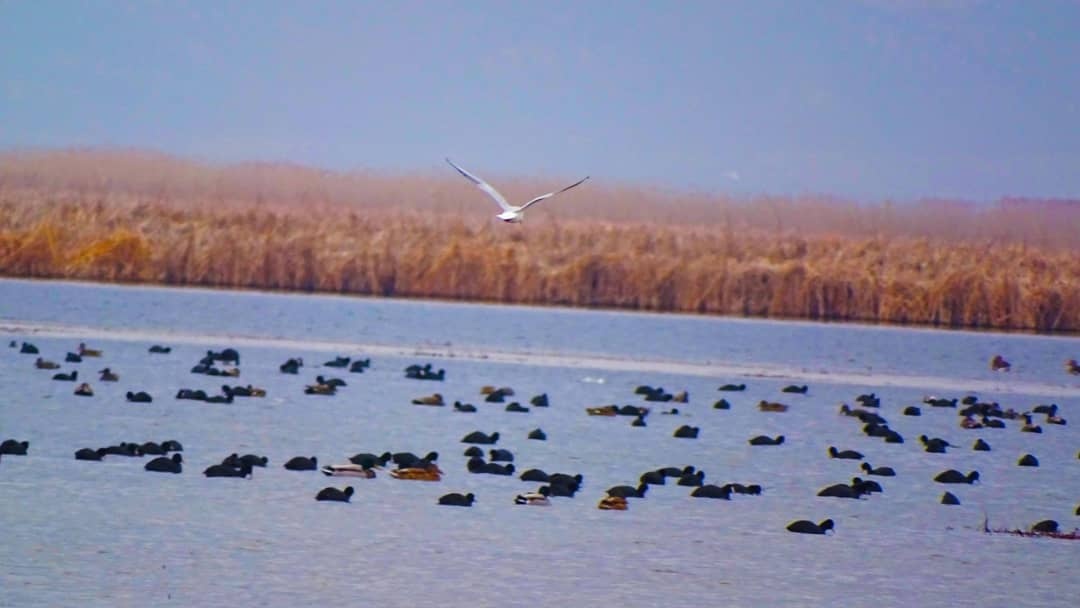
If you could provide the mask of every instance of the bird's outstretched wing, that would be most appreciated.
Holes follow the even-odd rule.
[[[468,172],[455,164],[448,158],[445,160],[462,175],[488,194],[495,200],[504,211],[511,211],[515,209],[507,201],[496,189],[484,181]]]
[[[589,175],[575,183],[560,190],[545,194],[537,197],[527,202],[520,207],[522,211],[533,204],[554,196],[577,186],[583,183],[589,179]]]

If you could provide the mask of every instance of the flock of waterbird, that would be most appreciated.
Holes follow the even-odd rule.
[[[325,476],[372,479],[382,470],[396,480],[441,481],[445,474],[438,464],[439,454],[433,451],[421,457],[409,452],[357,453],[341,463],[320,465],[316,456],[295,456],[284,463],[285,470],[322,472]],[[609,487],[596,505],[601,510],[627,510],[631,499],[645,498],[650,487],[668,483],[689,488],[690,497],[729,500],[735,495],[760,496],[764,491],[762,484],[730,482],[720,485],[705,482],[705,472],[692,464],[645,470],[635,483]],[[926,397],[922,405],[957,410],[960,429],[1017,427],[1020,433],[1043,433],[1036,415],[1049,427],[1065,428],[1067,423],[1056,404],[1040,404],[1021,412],[969,395],[958,398]],[[85,447],[75,450],[75,460],[98,461],[110,456],[129,457],[155,456],[143,465],[146,471],[179,474],[184,470],[183,445],[173,438],[163,441],[127,442],[95,448]],[[464,452],[466,470],[471,474],[515,475],[514,454],[508,449],[492,447],[500,440],[500,432],[473,431],[460,439],[469,446]],[[522,481],[543,484],[534,491],[517,494],[512,501],[517,505],[549,506],[555,496],[572,498],[583,488],[584,475],[530,468],[519,474]],[[889,426],[881,411],[881,399],[872,393],[857,395],[854,406],[841,403],[838,414],[862,424],[862,433],[895,444],[905,444],[905,439]],[[207,477],[251,478],[255,468],[269,466],[268,456],[232,453],[202,472]],[[189,370],[194,374],[228,377],[239,377],[240,353],[231,347],[218,351],[209,351]],[[230,404],[238,397],[265,397],[266,390],[250,385],[223,385],[219,395],[181,387],[174,398]],[[547,393],[531,397],[528,407],[512,399],[516,393],[512,387],[483,386],[479,392],[486,404],[505,404],[504,411],[529,413],[531,407],[550,407]],[[821,497],[859,499],[885,491],[880,482],[856,476],[849,481],[826,486],[816,494]],[[586,416],[631,417],[631,427],[645,427],[654,407],[647,405],[609,405],[585,406]],[[664,403],[661,415],[680,416],[677,405],[689,403],[688,391],[669,392],[662,388],[642,384],[633,391],[647,403]],[[825,454],[832,459],[860,461],[859,469],[868,477],[889,478],[898,475],[890,466],[874,467],[858,451],[828,446]],[[41,357],[35,344],[10,342],[21,354],[37,355],[34,368],[54,371],[54,381],[78,382],[78,370],[59,372],[60,364]],[[1041,520],[1026,530],[991,530],[984,521],[984,531],[1076,539],[1080,532],[1063,532],[1055,520]],[[302,389],[308,395],[332,396],[348,384],[344,379],[319,375]],[[974,484],[980,482],[980,472],[946,469],[932,478],[938,484]],[[447,373],[428,364],[413,364],[403,370],[406,379],[442,382]],[[339,356],[323,363],[321,367],[359,373],[371,367],[371,360]],[[836,529],[833,519],[815,523],[804,519],[789,523],[788,531],[821,535]],[[325,487],[314,496],[317,501],[349,502],[355,491],[353,487]],[[103,357],[103,352],[80,343],[75,351],[66,353],[64,363],[74,364]],[[945,453],[960,446],[923,434],[917,440],[927,453]],[[437,499],[440,505],[469,507],[477,500],[473,493],[451,492]],[[0,455],[26,455],[31,445],[27,440],[7,439],[0,443]],[[414,406],[446,407],[444,396],[437,392],[411,400]],[[298,375],[304,368],[303,358],[294,357],[279,365],[279,373]],[[786,438],[759,435],[747,439],[750,446],[780,446]],[[760,400],[756,409],[768,413],[788,412],[789,404]],[[672,435],[679,439],[697,439],[701,429],[682,424]],[[153,395],[141,390],[126,392],[127,402],[153,403]],[[101,382],[119,382],[119,374],[107,366],[97,372]],[[475,413],[478,406],[458,400],[452,403],[454,412]],[[994,371],[1008,371],[1012,366],[998,354],[989,363]],[[747,391],[747,384],[723,384],[717,390],[726,394]],[[945,490],[940,499],[942,505],[959,505],[961,500],[953,493]],[[807,395],[808,385],[789,385],[781,389],[783,393]],[[1039,467],[1038,458],[1025,453],[1016,464],[1025,467]],[[74,390],[75,395],[93,397],[92,385],[84,381]],[[172,348],[155,344],[148,349],[150,355],[169,355]],[[910,404],[901,411],[904,416],[922,416],[921,407]],[[538,427],[527,434],[529,440],[547,440],[545,432]],[[970,449],[990,452],[989,443],[979,437]],[[711,406],[716,410],[731,409],[731,403],[722,397]],[[1080,366],[1073,359],[1066,363],[1066,372],[1080,375]]]

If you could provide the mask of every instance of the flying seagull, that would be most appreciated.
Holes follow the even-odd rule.
[[[520,223],[523,219],[523,213],[529,206],[575,187],[589,180],[589,175],[577,182],[560,190],[541,195],[519,206],[513,206],[492,186],[453,163],[450,159],[446,158],[447,162],[466,178],[494,199],[504,211],[495,217],[509,223]]]

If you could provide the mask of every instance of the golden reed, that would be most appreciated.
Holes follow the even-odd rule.
[[[73,150],[0,154],[0,275],[200,286],[292,290],[735,315],[1066,332],[1080,332],[1080,202],[1008,200],[985,206],[945,201],[864,205],[819,197],[731,199],[715,195],[666,192],[639,187],[605,187],[594,182],[544,206],[533,207],[524,225],[504,225],[493,219],[495,205],[454,174],[377,175],[327,172],[284,164],[211,165],[140,151]],[[524,199],[561,180],[506,180],[499,180],[511,199]]]

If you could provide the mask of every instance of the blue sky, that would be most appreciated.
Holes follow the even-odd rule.
[[[211,161],[282,160],[330,168],[449,173],[444,155],[484,177],[547,175],[569,179],[588,173],[598,180],[740,194],[822,193],[871,200],[943,196],[986,200],[1008,195],[1080,198],[1080,3],[1073,1],[982,2],[970,0],[679,2],[594,1],[194,2],[69,2],[0,0],[0,148],[106,146],[150,148]]]

